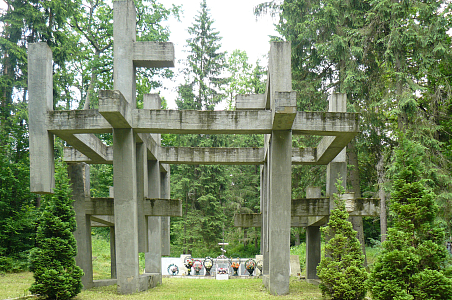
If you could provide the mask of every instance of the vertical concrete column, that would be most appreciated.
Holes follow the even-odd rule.
[[[270,157],[269,182],[270,191],[268,217],[269,219],[269,251],[268,255],[269,261],[269,278],[268,287],[271,294],[278,295],[283,295],[289,293],[290,265],[290,239],[291,217],[291,166],[292,132],[288,130],[283,131],[273,131],[272,133],[269,156]]]
[[[28,107],[29,111],[29,137],[30,159],[30,191],[36,193],[52,193],[55,186],[54,173],[54,139],[53,134],[49,133],[46,126],[47,112],[53,110],[53,96],[52,53],[50,48],[45,42],[29,44],[28,53],[28,81],[29,103]]]
[[[114,89],[121,91],[127,102],[131,103],[131,108],[136,108],[136,90],[135,67],[133,63],[133,44],[136,40],[136,10],[133,0],[113,0],[114,24],[113,28],[114,46],[114,67],[113,71]]]
[[[320,262],[321,258],[321,239],[320,226],[308,226],[306,229],[306,279],[318,279],[317,272],[316,268]],[[306,192],[306,198],[321,198],[321,191],[320,187],[307,187]]]
[[[113,226],[110,227],[110,245],[111,265],[111,279],[116,279],[117,277],[116,258],[116,246],[115,227]]]
[[[115,279],[117,278],[116,259],[116,244],[115,229],[114,225],[109,227],[110,231],[110,253],[111,259],[110,257],[111,263],[111,279]],[[114,187],[110,186],[109,189],[109,196],[110,198],[114,198]]]
[[[161,255],[164,256],[170,256],[170,217],[161,217],[162,240],[161,241],[162,250]],[[170,165],[166,165],[167,172],[161,172],[161,199],[170,199]]]
[[[161,242],[162,238],[161,217],[149,216],[147,217],[148,241],[148,251],[145,255],[145,269],[146,273],[161,273],[161,256],[162,246]],[[160,166],[158,161],[148,161],[148,169],[149,191],[149,198],[161,198],[160,190],[161,186]]]
[[[138,217],[138,238],[139,252],[147,253],[147,232],[146,217],[144,214],[144,202],[146,197],[148,197],[148,182],[147,151],[145,143],[139,143],[136,145],[137,161],[137,195]]]
[[[342,181],[342,185],[345,189],[346,185],[347,166],[346,159],[346,148],[344,148],[327,166],[327,170],[326,193],[329,198],[330,196],[330,209],[334,208],[334,202],[332,199],[332,195],[337,192],[336,184],[339,177]],[[332,93],[329,97],[329,112],[346,112],[346,94],[340,93]]]
[[[92,249],[91,242],[91,225],[90,216],[85,213],[85,201],[90,199],[90,170],[89,165],[82,163],[72,164],[68,165],[68,173],[72,189],[73,204],[75,213],[77,227],[74,235],[77,242],[77,249],[76,262],[79,267],[83,270],[84,274],[82,278],[82,283],[85,290],[93,287]]]
[[[263,256],[263,270],[262,268],[263,275],[269,275],[269,265],[268,248],[269,250],[268,244],[269,236],[268,213],[268,207],[269,203],[268,198],[269,193],[268,186],[268,180],[269,176],[268,171],[268,157],[267,160],[262,167],[261,172],[261,210],[262,216],[261,239],[261,253]]]
[[[118,291],[123,294],[128,294],[137,292],[139,272],[138,249],[138,227],[137,196],[136,145],[134,133],[132,129],[115,129],[113,131],[113,143],[114,187],[115,199],[114,203],[115,219],[116,253],[117,277]]]

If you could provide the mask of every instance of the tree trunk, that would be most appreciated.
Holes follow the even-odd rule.
[[[385,169],[384,166],[384,155],[380,153],[380,157],[378,162],[376,166],[377,176],[377,180],[379,189],[380,207],[380,224],[381,238],[381,242],[384,242],[386,238],[387,230],[387,223],[386,204],[386,200],[384,188]]]

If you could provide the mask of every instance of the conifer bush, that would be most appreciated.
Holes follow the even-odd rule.
[[[340,299],[344,300],[353,299],[364,299],[367,290],[365,284],[368,274],[363,266],[364,262],[364,257],[359,240],[357,238],[357,234],[352,225],[348,220],[349,215],[345,207],[345,202],[341,195],[345,191],[338,179],[337,189],[339,194],[334,194],[334,199],[336,208],[331,211],[330,218],[327,226],[321,229],[327,240],[325,247],[325,255],[317,268],[318,275],[321,280],[320,288],[324,296],[328,296],[332,299]]]
[[[73,233],[76,227],[75,215],[72,204],[71,190],[65,167],[62,163],[58,163],[55,176],[56,184],[53,195],[46,196],[42,205],[42,213],[40,217],[37,233],[36,242],[36,247],[32,249],[29,259],[30,261],[30,269],[33,273],[35,281],[29,289],[34,294],[38,294],[49,299],[70,299],[79,293],[82,288],[81,278],[84,272],[77,266],[75,260],[76,250],[76,241]]]
[[[402,138],[399,149],[395,153],[395,158],[392,166],[393,174],[393,188],[391,195],[390,214],[393,220],[393,226],[388,231],[387,239],[382,245],[383,249],[381,255],[377,258],[370,276],[368,283],[373,299],[377,300],[408,299],[416,300],[421,299],[452,299],[452,281],[445,274],[449,256],[444,243],[445,233],[443,229],[435,219],[439,208],[435,202],[435,195],[428,187],[426,180],[421,177],[425,174],[424,153],[425,148],[415,142]]]

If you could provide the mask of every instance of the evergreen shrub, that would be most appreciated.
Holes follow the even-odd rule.
[[[401,137],[399,149],[395,151],[395,158],[392,165],[393,177],[393,189],[391,193],[390,214],[394,224],[388,231],[387,239],[382,245],[382,252],[375,263],[368,282],[373,300],[408,299],[416,300],[421,299],[452,299],[452,280],[445,275],[449,257],[444,243],[445,239],[445,234],[444,230],[435,219],[439,209],[435,201],[435,194],[429,189],[426,181],[422,178],[425,173],[424,157],[425,149],[417,143]]]
[[[65,167],[62,163],[58,163],[55,176],[56,184],[53,195],[49,195],[44,198],[41,215],[39,221],[36,240],[36,247],[32,249],[29,259],[30,263],[30,269],[33,273],[35,281],[29,289],[34,294],[38,294],[49,299],[69,299],[77,295],[82,289],[81,277],[83,276],[83,271],[77,266],[75,261],[76,251],[76,241],[73,233],[76,227],[75,215],[72,204],[71,190]]]
[[[357,238],[357,234],[352,225],[348,220],[349,215],[345,207],[345,202],[341,195],[345,191],[339,179],[337,185],[338,194],[334,194],[334,199],[336,207],[331,212],[328,225],[321,229],[326,241],[325,248],[325,254],[317,268],[318,274],[321,281],[320,288],[323,295],[339,300],[358,299],[364,299],[367,291],[365,283],[367,279],[368,274],[363,266],[364,262],[364,257],[359,240]]]

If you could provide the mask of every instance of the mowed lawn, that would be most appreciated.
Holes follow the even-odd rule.
[[[316,285],[309,284],[304,281],[293,277],[290,283],[290,294],[282,297],[271,296],[263,286],[261,278],[220,280],[210,279],[170,278],[163,278],[163,284],[153,289],[132,295],[118,295],[116,291],[116,286],[95,288],[83,291],[74,299],[80,300],[137,299],[200,299],[267,299],[313,299],[322,299],[320,291]],[[32,273],[27,272],[23,273],[0,275],[0,299],[7,299],[29,295],[28,288],[33,281]]]

